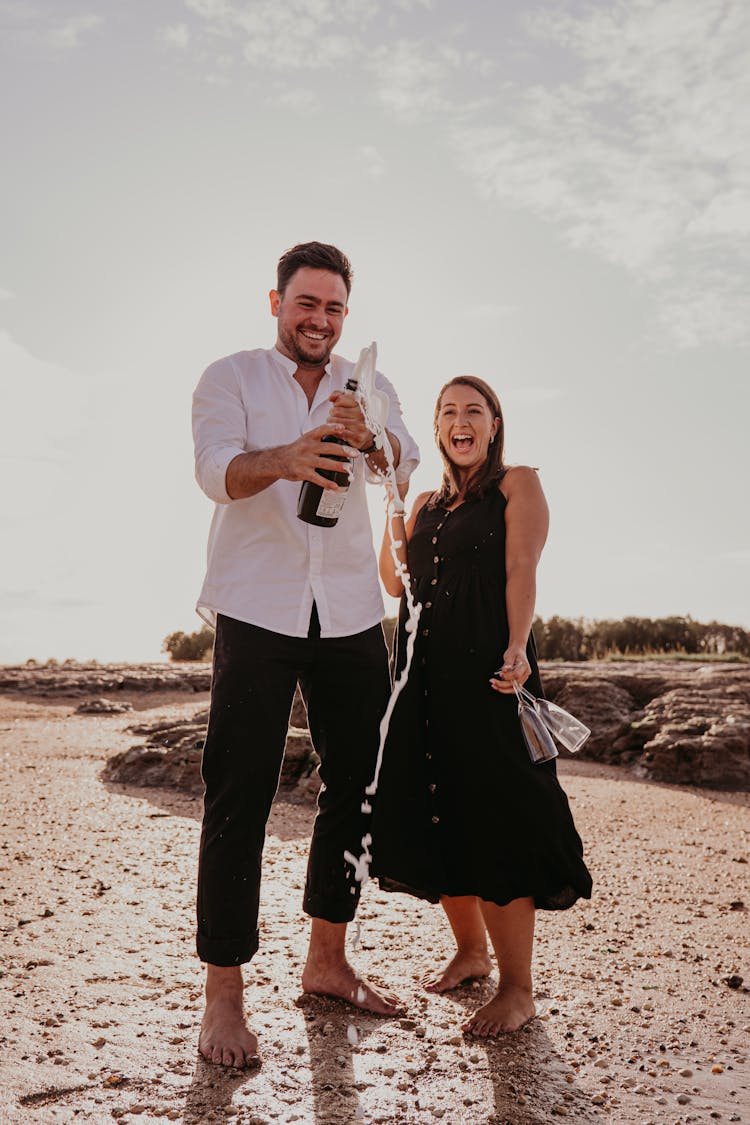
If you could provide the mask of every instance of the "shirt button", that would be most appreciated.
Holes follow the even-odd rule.
[[[436,564],[440,561],[439,556],[434,556],[433,561]]]
[[[431,541],[433,545],[437,543],[438,539],[437,540],[437,536],[433,536]]]
[[[431,585],[434,586],[437,584],[438,580],[437,578],[433,578],[431,581]]]
[[[432,608],[432,602],[429,601],[425,603],[425,609],[429,609]]]
[[[430,629],[426,628],[422,630],[422,634],[425,638],[426,637],[429,635],[429,630]]]
[[[436,784],[432,783],[428,785],[428,789],[430,793],[435,793],[436,789]]]
[[[432,819],[432,823],[437,825],[441,819],[437,816],[432,816],[431,821]]]
[[[432,760],[432,755],[430,752],[426,752],[425,757],[426,760]]]

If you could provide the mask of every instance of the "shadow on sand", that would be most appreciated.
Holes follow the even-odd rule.
[[[484,1053],[493,1091],[494,1108],[487,1107],[487,1125],[546,1125],[560,1116],[566,1116],[580,1125],[591,1125],[606,1120],[571,1078],[571,1066],[555,1048],[546,1032],[544,1016],[545,1008],[544,999],[537,997],[538,1017],[514,1034],[494,1038],[465,1035],[466,1052],[470,1059]],[[492,998],[496,985],[489,979],[451,991],[450,999],[465,1010],[467,1017]]]
[[[223,1117],[226,1109],[232,1102],[234,1094],[239,1088],[252,1082],[260,1072],[260,1067],[246,1070],[235,1070],[212,1064],[197,1055],[192,1080],[185,1102],[182,1119],[184,1125],[202,1125],[216,1114],[217,1119]]]

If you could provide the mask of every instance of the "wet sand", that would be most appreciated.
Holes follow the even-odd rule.
[[[0,696],[2,951],[0,1122],[237,1122],[325,1125],[371,1122],[531,1125],[564,1117],[577,1122],[653,1123],[750,1121],[750,925],[750,797],[634,780],[620,769],[575,761],[560,764],[595,882],[594,898],[563,914],[539,914],[534,968],[539,1018],[514,1036],[491,1042],[463,1038],[460,1023],[494,991],[487,981],[438,997],[421,991],[420,974],[450,955],[451,945],[439,909],[367,886],[361,911],[361,945],[351,956],[359,968],[398,991],[409,1007],[407,1018],[377,1019],[327,1000],[301,996],[299,982],[309,927],[300,907],[312,808],[277,802],[271,818],[265,858],[260,952],[248,971],[247,1001],[263,1054],[263,1067],[250,1073],[227,1072],[203,1062],[196,1052],[203,972],[193,949],[193,895],[201,804],[174,792],[105,785],[99,775],[106,756],[137,741],[126,730],[134,714],[76,716],[71,700],[43,701]],[[147,718],[187,716],[206,705],[206,694],[120,694]]]

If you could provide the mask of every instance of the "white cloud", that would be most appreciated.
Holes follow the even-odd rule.
[[[426,113],[431,114],[438,112],[446,107],[444,88],[450,67],[447,61],[432,52],[421,43],[404,40],[400,40],[391,45],[381,45],[374,52],[370,64],[378,85],[378,96],[383,105],[398,117],[413,122]]]
[[[236,42],[246,63],[280,70],[318,70],[344,64],[362,51],[361,33],[364,26],[378,11],[379,5],[373,0],[288,0],[283,4],[270,0],[257,0],[241,3],[236,0],[184,0],[188,10],[203,19],[207,33]]]
[[[181,50],[185,50],[188,46],[190,41],[190,32],[185,23],[180,23],[175,25],[168,25],[161,28],[157,31],[158,36],[166,45],[174,47]]]
[[[750,233],[750,158],[746,144],[750,131],[750,8],[741,0],[629,0],[616,6],[587,5],[580,13],[547,9],[529,19],[530,30],[550,48],[568,51],[567,79],[538,85],[508,85],[493,122],[454,131],[456,150],[484,193],[555,222],[574,247],[589,250],[633,273],[655,295],[659,318],[682,347],[710,341],[737,344],[750,339],[749,250],[743,242]]]
[[[80,38],[83,33],[91,30],[104,22],[102,16],[91,13],[71,18],[59,26],[51,30],[49,34],[52,44],[57,47],[65,49],[77,48],[80,44]]]
[[[729,190],[714,196],[703,211],[689,226],[689,232],[700,235],[722,235],[746,237],[750,235],[750,192],[734,187]]]

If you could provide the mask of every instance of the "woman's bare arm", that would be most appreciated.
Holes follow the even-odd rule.
[[[513,691],[513,681],[524,683],[531,671],[526,655],[526,647],[534,616],[536,593],[536,571],[547,536],[549,523],[549,512],[542,488],[535,470],[525,466],[518,466],[508,470],[502,482],[501,489],[507,500],[505,515],[506,531],[506,605],[509,628],[509,644],[503,656],[502,675],[491,682],[497,690],[508,693]]]
[[[396,571],[396,562],[393,557],[387,518],[380,553],[379,562],[380,576],[387,593],[394,597],[399,597],[403,589],[401,579]],[[405,525],[403,515],[394,515],[392,523],[394,537],[399,546],[395,548],[399,564],[406,565],[406,547],[413,530],[417,515],[432,494],[431,492],[424,492],[417,497],[408,520]],[[408,484],[399,485],[400,497],[404,499]]]

